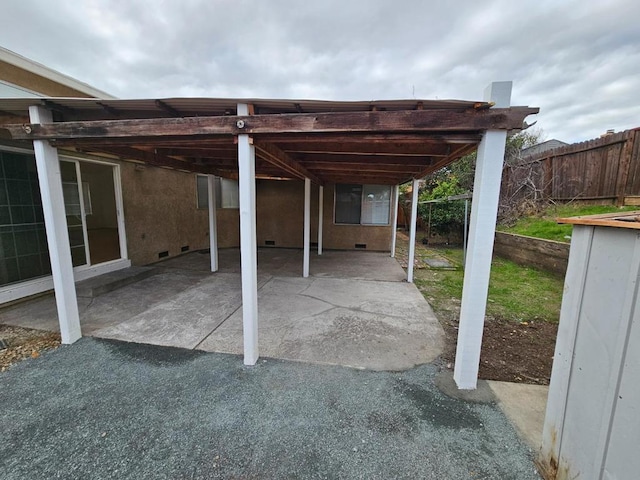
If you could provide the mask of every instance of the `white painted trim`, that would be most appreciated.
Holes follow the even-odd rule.
[[[42,201],[52,272],[62,343],[69,344],[78,340],[81,336],[78,307],[73,275],[73,270],[65,210],[60,165],[57,150],[44,140],[34,140],[33,142]],[[40,106],[29,106],[30,122],[37,124],[52,123],[52,112]]]
[[[241,133],[238,137],[239,198],[241,269],[244,361],[244,365],[255,365],[259,357],[258,342],[257,260],[256,221],[256,208],[255,149],[249,136]],[[247,104],[238,104],[237,110],[239,115],[248,115],[249,109]]]
[[[53,290],[53,279],[51,275],[3,286],[0,290],[0,305],[27,297],[33,295]],[[74,268],[74,279],[75,283],[107,273],[114,271],[123,269],[131,266],[131,261],[127,259],[119,259],[90,266],[80,266]]]
[[[121,259],[128,259],[128,252],[126,231],[125,224],[124,204],[123,197],[121,175],[121,168],[119,164],[114,164],[103,162],[93,162],[96,163],[101,163],[113,166],[113,173],[115,197],[117,213],[118,230],[120,249],[120,255]]]
[[[310,219],[311,187],[311,182],[309,178],[305,178],[304,183],[304,209],[303,232],[303,277],[306,278],[309,276],[310,255]]]
[[[392,215],[393,215],[392,232],[391,242],[390,255],[392,258],[395,257],[396,246],[397,230],[398,211],[399,203],[399,185],[395,185],[393,192],[394,192],[394,209]]]
[[[317,251],[318,256],[323,254],[323,217],[324,205],[323,207],[324,199],[324,187],[320,184],[319,189],[318,226]]]
[[[208,183],[208,214],[209,226],[210,248],[210,264],[212,273],[218,271],[218,253],[217,230],[217,213],[216,190],[216,177],[213,175],[207,175]]]
[[[73,161],[75,166],[80,207],[82,225],[84,245],[86,265],[92,265],[89,246],[88,231],[86,219],[86,215],[84,197],[84,190],[82,184],[82,177],[80,169],[80,161]]]
[[[86,95],[93,97],[105,99],[114,99],[116,98],[105,92],[95,88],[83,82],[61,73],[9,50],[4,48],[0,47],[0,60],[15,66],[23,70],[52,81],[58,84],[78,91]]]
[[[485,132],[478,148],[475,175],[470,228],[463,283],[463,288],[454,373],[454,379],[459,389],[476,389],[488,291],[502,172],[507,131],[503,130],[490,130]],[[494,102],[502,107],[508,107],[510,102],[511,82],[494,82],[485,92],[485,100]]]
[[[85,162],[113,167],[114,189],[117,212],[118,230],[120,246],[120,259],[128,259],[128,254],[127,241],[125,224],[124,205],[123,199],[121,175],[121,165],[112,161],[106,160],[99,160],[92,156],[76,155],[72,152],[68,152],[62,153],[58,152],[58,157],[63,160]],[[34,155],[34,149],[9,146],[0,144],[0,151],[4,151],[11,152]]]
[[[415,178],[412,183],[412,204],[411,208],[410,231],[409,248],[407,270],[407,282],[413,283],[414,262],[415,256],[415,247],[417,223],[417,212],[418,200],[419,180]]]
[[[90,266],[88,265],[76,267],[74,270],[74,280],[77,282],[100,275],[111,272],[131,267],[131,261],[128,259],[118,259]]]

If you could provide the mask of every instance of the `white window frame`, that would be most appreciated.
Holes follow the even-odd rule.
[[[121,258],[94,265],[87,264],[73,268],[75,282],[80,281],[100,275],[130,267],[132,263],[128,258],[125,224],[123,195],[122,194],[121,169],[120,164],[91,158],[77,156],[59,151],[59,160],[78,161],[107,165],[113,168],[114,189],[117,213]],[[13,283],[0,288],[0,305],[36,294],[48,291],[53,289],[53,276],[49,275],[21,282]],[[30,149],[12,147],[0,145],[1,150],[11,152],[34,155],[34,151]]]
[[[208,210],[208,175],[196,174],[196,208],[199,210]],[[223,190],[225,189],[224,184],[226,182],[235,182],[237,190],[239,186],[237,181],[217,176],[215,178],[218,183],[216,191],[221,201],[217,202],[216,209],[239,209],[239,195],[236,199],[236,203],[232,205],[225,204],[224,199],[224,194]],[[207,194],[203,197],[207,199],[207,204],[203,205],[200,204],[200,198],[198,190],[199,186],[198,179],[202,178],[206,180]]]
[[[382,227],[391,225],[391,214],[393,190],[391,185],[367,184],[344,184],[335,184],[334,188],[333,217],[333,224],[337,226],[353,226],[376,227]],[[360,223],[336,223],[336,209],[337,187],[339,185],[359,185],[362,187],[360,211]],[[365,186],[375,186],[384,187],[389,189],[389,209],[387,217],[387,223],[362,223],[362,210],[364,203]]]

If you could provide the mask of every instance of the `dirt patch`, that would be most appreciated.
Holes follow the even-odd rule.
[[[12,365],[26,358],[33,358],[37,357],[44,351],[57,348],[60,344],[60,334],[58,333],[0,324],[0,372],[4,372]]]
[[[522,383],[549,385],[558,325],[557,323],[524,316],[516,319],[495,315],[487,314],[485,323],[480,363],[479,378],[489,380],[495,380]],[[425,298],[431,305],[445,331],[445,351],[441,357],[448,368],[453,368],[457,341],[460,304],[459,292],[454,295],[439,287],[444,279],[442,275],[458,275],[461,290],[463,272],[438,272],[439,269],[430,268],[425,259],[444,255],[436,249],[416,243],[415,269],[416,284]],[[407,266],[408,236],[399,233],[396,256],[403,267]]]
[[[480,362],[479,378],[487,380],[495,380],[522,383],[548,385],[550,377],[558,325],[552,323],[541,321],[522,322],[518,323],[501,319],[488,318],[485,322]],[[445,351],[442,357],[451,367],[455,360],[455,353],[458,330],[457,317],[455,320],[449,315],[438,314],[445,331],[446,339]],[[445,321],[444,316],[450,317]]]

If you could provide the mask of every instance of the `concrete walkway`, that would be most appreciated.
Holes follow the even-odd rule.
[[[371,252],[327,252],[322,256],[312,255],[311,278],[301,278],[302,254],[299,250],[277,249],[259,249],[259,343],[261,356],[380,370],[402,370],[433,361],[442,351],[444,333],[431,308],[414,285],[404,282],[405,274],[397,262],[387,254]],[[234,249],[220,250],[220,271],[214,274],[209,271],[209,255],[196,252],[156,264],[154,274],[137,282],[93,298],[78,298],[83,335],[142,343],[228,353],[242,353],[242,323],[239,251]],[[0,310],[0,323],[52,330],[58,329],[54,298],[50,295]]]
[[[213,478],[280,479],[478,479],[521,480],[538,479],[530,454],[496,404],[475,404],[449,398],[433,385],[437,368],[428,364],[403,372],[376,372],[263,358],[256,367],[244,367],[238,356],[87,338],[76,343],[19,363],[0,376],[0,470],[4,479],[40,478],[57,479],[202,479]]]

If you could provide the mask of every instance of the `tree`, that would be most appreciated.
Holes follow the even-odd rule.
[[[436,203],[418,203],[418,212],[424,224],[429,223],[431,231],[446,237],[448,241],[451,234],[461,232],[464,221],[464,204],[459,200],[448,201],[444,199],[452,196],[465,193],[465,189],[460,185],[457,176],[449,172],[446,174],[442,174],[431,182],[430,188],[424,188],[419,195],[419,202],[423,202],[431,200],[442,200]]]
[[[433,173],[425,178],[425,184],[420,194],[420,201],[439,199],[444,199],[450,196],[473,191],[477,154],[474,152],[465,156],[453,163]],[[430,221],[432,230],[441,235],[449,237],[452,232],[461,232],[464,224],[464,205],[462,200],[436,203],[431,209]],[[544,134],[540,129],[522,131],[507,137],[505,149],[505,165],[513,165],[518,163],[521,157],[521,151],[540,142]],[[429,222],[429,204],[419,204],[418,209],[419,214],[425,223]]]

